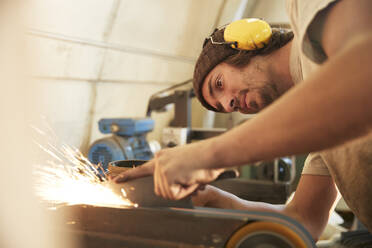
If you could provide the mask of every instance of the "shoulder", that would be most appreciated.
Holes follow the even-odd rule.
[[[321,45],[325,53],[329,57],[333,56],[336,54],[346,46],[350,44],[355,40],[372,32],[372,1],[368,0],[361,0],[357,1],[353,0],[342,0],[338,1],[335,1],[330,4],[324,9],[316,14],[309,25],[308,30],[310,37]],[[317,34],[316,30],[318,26],[319,31]]]
[[[353,42],[353,40],[367,35],[372,32],[372,1],[368,0],[314,0],[310,1],[306,0],[287,0],[287,9],[290,19],[292,27],[299,42],[302,50],[310,59],[318,63],[323,61],[328,57],[334,56],[337,53],[345,46]]]

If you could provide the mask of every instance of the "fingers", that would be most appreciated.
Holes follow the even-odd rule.
[[[112,179],[115,183],[125,182],[126,181],[146,176],[152,175],[154,171],[154,162],[155,161],[151,160],[142,165],[128,170],[121,173]]]
[[[182,187],[181,191],[180,189],[178,193],[179,194],[174,195],[173,199],[175,200],[179,200],[184,198],[190,195],[198,189],[199,185],[200,184],[193,184],[193,185],[186,187]]]
[[[198,190],[203,191],[205,189],[206,185],[204,184],[200,184],[198,188],[197,187],[197,192]]]
[[[157,155],[155,153],[155,159],[154,157],[155,162],[154,167],[154,177],[153,175],[154,181],[154,191],[156,195],[161,196],[162,196],[161,192],[159,188],[160,179],[159,178],[159,164],[157,159]]]
[[[206,185],[204,184],[200,184],[198,187],[191,195],[192,196],[198,195],[200,191],[204,191],[206,187]]]
[[[159,163],[158,157],[156,154],[154,160],[155,165],[154,172],[154,190],[157,195],[170,200],[177,200],[182,198],[177,198],[177,197],[183,189],[183,186],[180,184],[170,184],[169,182],[170,178],[167,178],[163,170],[163,168]],[[191,193],[194,191],[193,189]]]
[[[156,194],[166,199],[173,199],[173,196],[171,191],[170,190],[169,185],[167,179],[162,170],[159,164],[159,161],[157,155],[155,155],[154,162],[155,160],[154,179],[154,188],[155,194]]]
[[[208,201],[208,190],[204,189],[205,190],[201,190],[199,186],[198,189],[191,194],[191,200],[194,206],[198,206],[201,207],[207,206],[206,205]]]
[[[153,161],[154,167],[153,171],[154,175],[154,190],[155,194],[166,199],[174,200],[178,200],[183,198],[189,195],[195,191],[200,186],[199,183],[196,183],[196,178],[191,177],[191,179],[187,181],[185,185],[178,182],[178,179],[185,177],[173,166],[178,166],[178,164],[168,162],[168,159],[163,159],[164,154],[157,153],[152,161]],[[162,158],[160,163],[159,156],[163,157]],[[212,180],[212,179],[207,182]]]
[[[169,184],[167,180],[164,175],[165,174],[160,174],[162,184],[161,182],[160,186],[162,191],[165,198],[168,199],[174,200],[174,195],[171,190],[169,186]]]

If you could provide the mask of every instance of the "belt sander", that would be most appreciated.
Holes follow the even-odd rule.
[[[58,207],[52,214],[64,216],[66,221],[61,231],[66,231],[81,240],[81,247],[179,247],[216,247],[239,248],[247,247],[252,248],[295,248],[316,247],[310,235],[301,224],[286,216],[274,213],[197,207],[193,207],[191,199],[187,198],[180,201],[172,201],[163,199],[155,195],[153,191],[153,178],[151,176],[133,180],[122,184],[113,185],[113,190],[119,193],[123,188],[129,200],[138,203],[138,207],[110,207],[78,205]],[[116,167],[126,167],[140,164],[144,161],[118,161],[110,164]]]

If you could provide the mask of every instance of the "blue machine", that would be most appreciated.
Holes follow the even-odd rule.
[[[146,134],[154,129],[154,120],[147,118],[118,118],[116,119],[108,118],[99,120],[99,130],[104,134],[108,134],[112,133],[113,135],[95,141],[89,148],[88,159],[95,164],[101,163],[106,170],[110,161],[135,159],[148,160],[152,158],[153,154],[146,139]]]

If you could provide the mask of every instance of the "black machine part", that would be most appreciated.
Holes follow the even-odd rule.
[[[147,113],[147,117],[151,116],[152,111],[160,111],[164,110],[165,106],[169,104],[175,104],[175,115],[174,119],[171,124],[171,126],[176,127],[191,127],[191,98],[195,96],[192,88],[187,90],[177,90],[173,93],[169,95],[165,96],[152,96],[148,104]]]
[[[193,208],[191,197],[187,197],[183,199],[175,201],[173,200],[168,200],[158,196],[154,193],[154,189],[153,176],[147,176],[145,177],[139,178],[122,183],[115,183],[111,181],[107,182],[112,190],[119,195],[123,196],[142,207],[166,207],[189,208]],[[114,161],[109,163],[109,166],[131,168],[144,164],[147,160],[121,160],[119,161]],[[235,171],[226,171],[219,176],[216,180],[236,177]]]
[[[58,232],[64,231],[81,241],[79,247],[94,248],[109,247],[113,248],[136,247],[150,248],[154,247],[161,248],[199,248],[203,247],[228,248],[310,248],[316,247],[309,233],[297,222],[286,216],[275,213],[206,208],[183,209],[179,208],[113,208],[94,206],[77,205],[73,206],[61,206],[50,213],[56,217],[63,215],[66,221],[64,226],[57,228]]]

